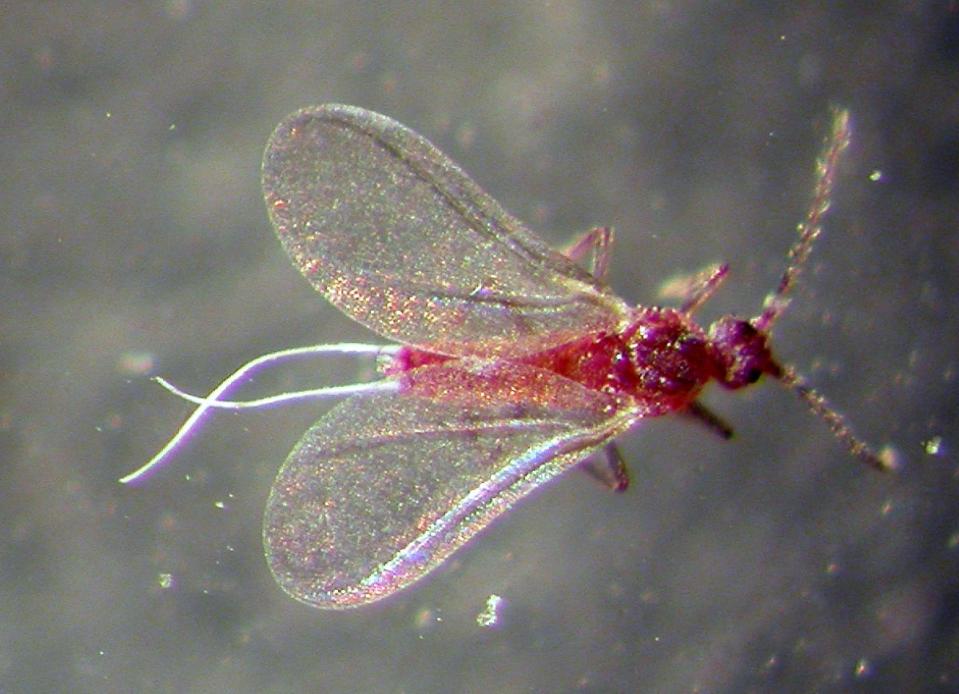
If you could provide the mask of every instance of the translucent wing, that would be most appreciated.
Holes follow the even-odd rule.
[[[285,250],[307,279],[335,305],[358,322],[387,337],[434,352],[460,356],[494,356],[523,354],[562,344],[590,332],[615,328],[627,311],[625,304],[585,271],[551,249],[481,189],[464,172],[426,140],[392,119],[352,106],[328,105],[297,111],[278,126],[265,149],[262,174],[264,193],[271,220]]]
[[[420,579],[525,495],[584,458],[635,421],[637,413],[613,396],[593,391],[553,373],[519,364],[466,359],[418,369],[407,375],[408,391],[402,394],[347,399],[309,429],[280,470],[271,491],[264,517],[264,545],[270,568],[282,588],[297,600],[322,608],[344,608],[376,601]]]

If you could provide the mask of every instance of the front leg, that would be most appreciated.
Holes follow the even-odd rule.
[[[661,289],[660,294],[665,295],[677,296],[682,299],[680,311],[688,315],[694,312],[714,294],[728,273],[728,265],[724,263],[708,266],[694,275],[690,276],[684,276],[678,280],[672,280],[669,284],[667,289]]]
[[[701,403],[697,401],[693,401],[680,413],[686,416],[694,419],[708,428],[714,433],[727,440],[733,436],[733,431],[732,427]]]

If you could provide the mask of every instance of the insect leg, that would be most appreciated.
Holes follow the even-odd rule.
[[[579,262],[588,253],[592,252],[592,260],[590,271],[596,279],[604,280],[607,270],[612,246],[614,239],[614,230],[610,227],[596,227],[586,232],[569,246],[559,251],[575,262]]]
[[[611,489],[616,492],[623,492],[628,488],[630,480],[629,472],[624,459],[618,447],[614,442],[610,442],[604,448],[603,453],[604,459],[600,461],[595,459],[590,459],[583,463],[582,467],[589,475]]]
[[[685,297],[680,307],[680,311],[688,315],[694,312],[713,295],[727,275],[729,267],[727,263],[710,266],[701,271],[689,281],[689,285],[685,290]]]
[[[732,427],[701,403],[697,401],[693,401],[683,410],[683,414],[694,419],[708,427],[712,431],[724,439],[729,440],[734,434]]]

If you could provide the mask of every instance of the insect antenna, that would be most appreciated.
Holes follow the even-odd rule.
[[[847,448],[850,454],[871,467],[884,472],[892,471],[899,466],[890,449],[884,450],[882,455],[877,454],[863,441],[853,433],[845,417],[831,407],[822,395],[805,381],[792,367],[782,366],[782,372],[779,378],[780,382],[798,395],[813,413],[825,422],[832,432]]]
[[[822,220],[829,208],[837,170],[841,156],[849,144],[851,131],[849,111],[837,107],[833,112],[832,130],[825,147],[817,161],[814,195],[803,222],[798,225],[799,237],[788,252],[788,262],[775,292],[767,298],[762,313],[750,322],[760,332],[766,335],[791,302],[790,293],[807,261],[813,245],[822,230]],[[810,385],[789,365],[779,365],[780,371],[777,377],[780,382],[798,395],[811,411],[826,423],[832,432],[847,448],[854,457],[879,471],[890,471],[898,465],[892,453],[876,454],[868,445],[854,434],[844,416],[830,406],[824,397]]]
[[[825,148],[817,161],[817,177],[813,198],[804,220],[798,227],[799,237],[790,249],[787,256],[788,262],[775,293],[767,298],[762,314],[751,322],[757,330],[767,333],[791,302],[790,293],[807,260],[813,245],[821,231],[823,218],[831,203],[831,196],[840,157],[849,144],[851,130],[848,110],[836,108],[833,113],[832,131]]]

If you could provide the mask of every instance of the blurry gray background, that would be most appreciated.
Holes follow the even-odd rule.
[[[959,263],[959,15],[953,2],[574,2],[406,3],[337,2],[6,2],[0,29],[0,691],[706,691],[933,691],[959,688],[959,532],[957,274]],[[706,401],[737,427],[731,443],[677,418],[645,423],[621,440],[635,479],[626,495],[613,495],[585,475],[572,474],[530,499],[424,583],[377,607],[346,613],[323,613],[290,600],[274,584],[262,555],[259,521],[274,473],[301,434],[328,406],[317,404],[218,417],[162,473],[135,489],[115,481],[154,454],[190,409],[147,380],[155,372],[192,391],[205,391],[241,363],[262,352],[315,342],[374,339],[313,293],[283,253],[266,219],[257,177],[261,153],[274,124],[297,107],[329,101],[356,104],[389,114],[433,140],[508,208],[557,244],[594,224],[613,224],[619,232],[609,282],[631,303],[654,303],[662,281],[724,259],[733,265],[730,279],[701,315],[704,323],[728,310],[753,315],[775,283],[811,191],[813,164],[834,102],[852,109],[855,139],[841,170],[833,213],[775,342],[780,356],[806,373],[872,443],[896,446],[906,465],[901,475],[882,476],[857,464],[790,393],[770,383],[734,396],[711,390]],[[369,377],[369,366],[349,361],[280,369],[256,383],[262,393]],[[491,593],[505,598],[496,627],[475,621]]]

